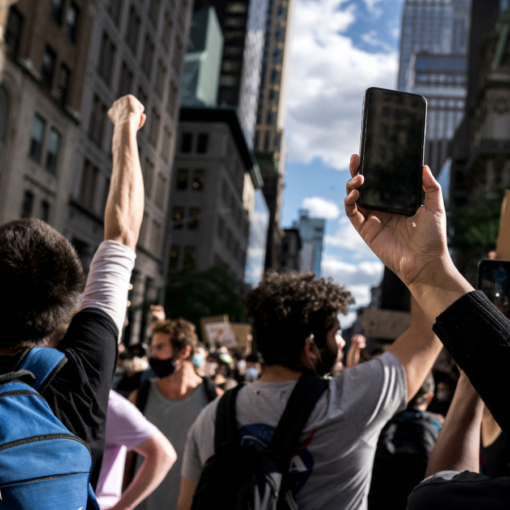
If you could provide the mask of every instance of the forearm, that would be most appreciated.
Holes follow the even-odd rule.
[[[360,356],[360,350],[356,345],[352,344],[351,345],[347,354],[346,361],[346,366],[347,368],[351,368],[359,364]]]
[[[136,246],[143,216],[144,204],[144,190],[136,135],[138,127],[134,122],[125,121],[125,122],[115,125],[112,145],[113,161],[113,168],[110,187],[105,214],[105,239],[114,240],[126,245],[134,250]]]
[[[462,471],[466,470],[478,472],[479,466],[480,431],[483,409],[483,403],[467,377],[463,373],[458,384],[456,392],[444,424],[433,451],[427,468],[426,477],[441,471]]]

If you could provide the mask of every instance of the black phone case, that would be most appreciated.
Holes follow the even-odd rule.
[[[363,160],[367,115],[366,105],[368,93],[372,90],[381,90],[419,97],[423,97],[416,94],[405,93],[377,87],[371,87],[365,91],[363,103],[361,132],[360,143],[360,159],[359,174],[363,175]],[[416,210],[412,211],[396,209],[389,207],[373,206],[364,202],[363,199],[363,186],[359,188],[360,195],[357,201],[358,207],[371,211],[376,211],[385,212],[407,216],[414,216],[422,204],[421,203],[421,198],[417,201]],[[422,168],[424,164],[424,153],[426,128],[427,110],[426,112],[423,128],[423,135],[421,147],[422,157]],[[419,175],[420,186],[422,189],[422,174]]]
[[[510,261],[509,260],[497,259],[490,259],[486,258],[479,261],[478,264],[477,285],[477,289],[480,290],[481,288],[481,277],[482,269],[484,265],[494,265],[498,264],[499,265],[504,264],[502,265],[510,266]],[[510,271],[510,267],[509,268],[509,273]]]

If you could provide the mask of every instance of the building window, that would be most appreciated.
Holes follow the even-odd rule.
[[[147,246],[147,234],[149,226],[149,217],[148,213],[144,212],[143,218],[140,230],[139,239],[139,244],[143,246]]]
[[[162,208],[164,207],[164,203],[166,191],[166,178],[161,173],[159,174],[158,174],[156,191],[155,198],[155,202],[158,207]]]
[[[143,54],[142,67],[150,81],[150,79],[152,72],[153,63],[154,55],[154,45],[151,40],[148,34],[145,39]]]
[[[246,22],[244,16],[240,17],[226,17],[224,23],[225,27],[242,28],[244,27]]]
[[[4,40],[7,46],[16,54],[18,53],[22,34],[23,24],[24,18],[15,6],[11,6],[9,12],[6,29],[5,30]]]
[[[193,269],[196,265],[196,258],[197,256],[196,251],[196,247],[191,246],[187,246],[186,248],[185,246],[184,257],[184,269],[189,270]]]
[[[161,224],[153,219],[152,223],[151,242],[151,248],[154,254],[155,254],[159,255],[161,244]]]
[[[188,170],[180,169],[182,170],[178,170],[177,175],[177,190],[186,190],[187,188],[188,174]]]
[[[222,71],[227,73],[232,72],[238,72],[240,69],[240,61],[234,60],[224,60],[222,66]]]
[[[64,7],[64,0],[52,0],[51,11],[51,16],[54,21],[60,26],[62,23]]]
[[[183,60],[183,43],[182,43],[179,35],[177,35],[175,39],[174,51],[173,64],[175,71],[179,74],[181,69],[181,65]]]
[[[126,42],[136,56],[136,51],[137,47],[140,28],[140,19],[135,10],[133,6],[130,8],[128,24],[126,35]]]
[[[195,230],[199,228],[200,212],[200,208],[190,208],[189,213],[188,228],[192,230]]]
[[[173,228],[176,229],[180,229],[183,227],[184,221],[184,208],[180,207],[174,207],[173,212]]]
[[[126,95],[131,93],[132,89],[133,78],[133,74],[126,63],[123,62],[121,70],[119,86],[118,97],[122,97]]]
[[[160,117],[156,110],[153,107],[151,117],[150,132],[149,137],[152,144],[157,148],[158,143],[160,127]]]
[[[107,84],[111,83],[112,70],[113,68],[116,51],[116,49],[112,41],[111,41],[106,33],[104,32],[101,46],[98,67],[98,74],[104,79]]]
[[[243,51],[241,46],[226,46],[224,49],[224,55],[232,56],[234,55],[238,55],[238,56],[242,55]]]
[[[220,216],[218,219],[218,226],[217,231],[218,237],[222,240],[223,238],[225,227],[223,218]]]
[[[124,0],[110,0],[109,5],[109,12],[112,18],[115,22],[117,24],[119,23],[120,17],[121,15],[122,7]]]
[[[195,170],[194,173],[192,185],[193,190],[198,191],[199,191],[203,190],[205,183],[205,171],[203,170]]]
[[[258,129],[255,133],[254,144],[254,149],[257,150],[258,150],[260,135],[260,133]]]
[[[225,87],[236,87],[238,84],[238,78],[237,76],[227,75],[222,75],[220,79],[220,86]]]
[[[154,164],[147,158],[145,162],[143,174],[144,179],[145,193],[148,197],[152,197],[152,191],[154,178],[155,168]]]
[[[181,153],[191,153],[192,143],[193,137],[192,133],[183,133],[181,137]]]
[[[61,64],[60,71],[57,84],[56,95],[61,104],[66,105],[69,88],[70,76],[70,70],[65,64]]]
[[[164,97],[164,92],[166,80],[166,73],[167,75],[166,69],[162,61],[160,60],[159,59],[158,64],[156,82],[156,90],[160,98]]]
[[[170,84],[167,101],[167,111],[171,117],[174,117],[176,110],[178,94],[178,90],[176,84],[172,81]]]
[[[170,131],[167,127],[165,127],[163,133],[163,141],[161,154],[164,160],[166,161],[170,161],[171,151],[171,145],[172,135]]]
[[[25,191],[22,204],[21,214],[21,218],[29,218],[33,215],[32,214],[34,199],[34,195],[33,193],[29,191]]]
[[[50,205],[48,201],[44,200],[41,202],[40,215],[40,219],[46,223],[49,223],[50,209]]]
[[[264,143],[264,150],[267,151],[269,150],[270,142],[270,132],[268,131],[265,132]]]
[[[47,45],[44,52],[42,59],[41,78],[42,84],[47,88],[51,89],[53,83],[53,79],[55,70],[56,59],[56,55],[52,48]]]
[[[227,3],[226,10],[227,12],[232,13],[240,14],[245,13],[247,9],[246,4],[238,2],[236,3]]]
[[[104,127],[106,119],[107,112],[107,108],[101,101],[98,96],[94,96],[91,115],[89,125],[89,134],[90,138],[100,146],[102,146]]]
[[[159,18],[160,4],[160,0],[151,0],[149,10],[149,18],[152,22],[153,24],[157,29],[158,25]]]
[[[46,156],[46,168],[50,173],[55,174],[57,170],[57,166],[59,149],[61,138],[60,133],[56,130],[52,128],[49,133],[48,140]]]
[[[170,51],[173,29],[173,23],[169,13],[165,11],[164,21],[164,25],[162,35],[162,41],[165,51]]]
[[[74,43],[76,42],[78,26],[79,14],[79,9],[75,3],[71,2],[67,12],[67,25],[66,29],[67,35],[69,40]]]
[[[97,180],[99,172],[97,168],[89,161],[85,159],[82,175],[80,191],[80,200],[86,205],[92,208],[94,204],[94,198],[97,184]]]
[[[272,125],[275,123],[275,119],[276,117],[273,111],[272,110],[268,110],[266,113],[266,124],[268,125]]]
[[[46,123],[44,119],[38,115],[35,115],[33,122],[32,128],[30,148],[29,153],[31,158],[39,162],[41,157],[42,152],[42,148],[44,136],[45,131]]]
[[[201,133],[198,135],[197,146],[197,152],[203,154],[207,153],[208,149],[208,145],[209,135],[206,133]]]
[[[279,84],[281,80],[281,72],[276,69],[271,69],[270,78],[271,83],[275,84]]]
[[[170,269],[177,269],[179,265],[179,263],[180,247],[178,246],[173,245],[171,248],[169,265]]]

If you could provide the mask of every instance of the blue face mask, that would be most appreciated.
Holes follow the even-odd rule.
[[[202,365],[204,363],[204,359],[203,356],[197,353],[193,357],[193,365],[194,367],[198,367]]]
[[[246,371],[245,376],[246,380],[251,381],[253,381],[257,379],[259,375],[257,368],[253,367],[249,367]]]

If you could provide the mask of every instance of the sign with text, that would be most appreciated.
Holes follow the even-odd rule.
[[[411,317],[409,312],[405,312],[388,310],[377,310],[368,308],[363,311],[363,320],[364,336],[369,337],[391,340],[395,340],[410,327],[411,321]]]
[[[238,344],[236,337],[228,320],[228,315],[222,316],[201,318],[202,337],[211,346],[217,346],[222,345],[228,348],[235,348]]]

